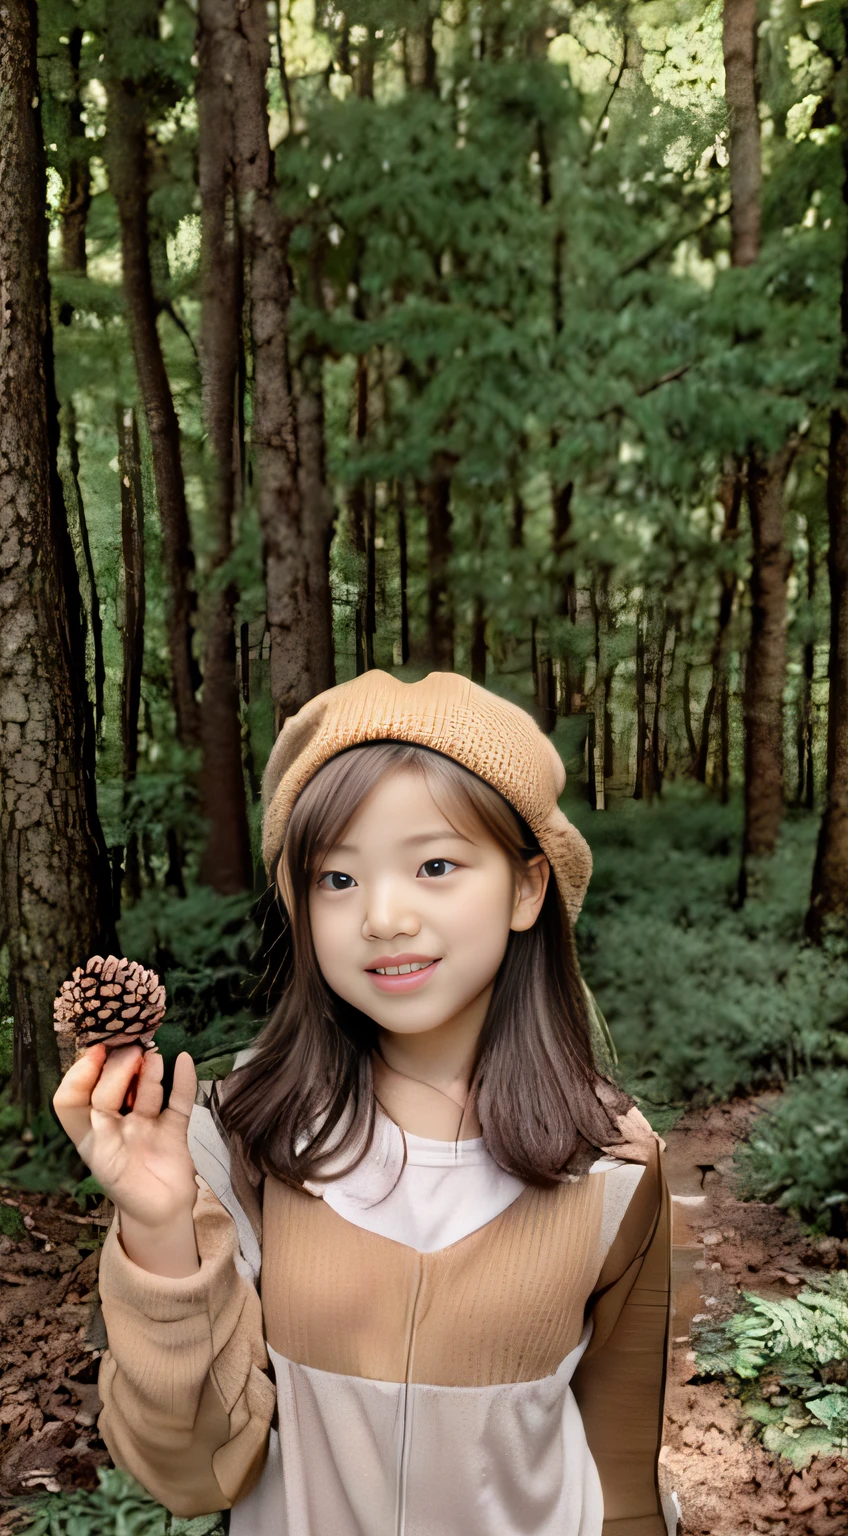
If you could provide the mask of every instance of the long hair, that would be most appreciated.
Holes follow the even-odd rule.
[[[282,984],[280,999],[257,1038],[252,1058],[228,1076],[217,1108],[222,1124],[252,1167],[298,1189],[307,1180],[342,1176],[360,1164],[372,1145],[377,1115],[371,1053],[378,1049],[379,1029],[374,1020],[338,996],[325,982],[314,954],[308,911],[310,879],[322,856],[340,840],[363,799],[388,771],[417,771],[451,824],[471,837],[485,830],[497,841],[518,877],[524,862],[541,851],[527,824],[494,788],[451,758],[427,747],[400,741],[381,741],[348,748],[327,762],[303,788],[291,812],[282,849],[273,864],[268,898],[280,914],[276,961]],[[547,1188],[586,1172],[603,1147],[624,1140],[612,1115],[625,1112],[635,1102],[595,1065],[587,1006],[568,915],[552,874],[536,922],[526,931],[511,931],[476,1048],[467,1102],[476,1106],[485,1146],[497,1165],[530,1184]],[[597,1095],[598,1082],[609,1084],[611,1112]],[[339,1170],[336,1159],[351,1150],[349,1164]],[[322,1172],[332,1158],[333,1175]]]

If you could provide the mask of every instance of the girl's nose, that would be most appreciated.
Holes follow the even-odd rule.
[[[413,935],[419,930],[420,921],[409,898],[409,892],[403,890],[398,882],[385,881],[367,892],[362,931],[364,937],[392,939],[398,933]]]

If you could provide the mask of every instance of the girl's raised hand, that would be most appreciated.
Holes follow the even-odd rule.
[[[164,1062],[156,1049],[144,1052],[135,1044],[107,1051],[105,1044],[93,1045],[64,1075],[52,1100],[58,1119],[106,1195],[133,1221],[154,1233],[161,1233],[173,1222],[191,1214],[197,1195],[194,1164],[188,1148],[187,1129],[198,1085],[192,1056],[184,1050],[177,1058],[168,1106],[162,1110]],[[139,1074],[134,1106],[128,1114],[119,1113],[135,1073]]]

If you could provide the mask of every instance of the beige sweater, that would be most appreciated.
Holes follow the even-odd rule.
[[[113,1457],[171,1511],[184,1517],[232,1507],[231,1536],[474,1536],[668,1536],[657,1480],[670,1314],[670,1202],[662,1167],[662,1144],[652,1131],[629,1151],[646,1168],[599,1271],[595,1261],[605,1174],[542,1191],[529,1187],[499,1216],[451,1247],[426,1255],[352,1225],[318,1198],[266,1180],[263,1201],[230,1156],[200,1093],[188,1139],[199,1177],[194,1217],[201,1269],[185,1279],[156,1278],[133,1265],[121,1246],[117,1217],[103,1247],[99,1282],[109,1345],[101,1364],[99,1429]]]

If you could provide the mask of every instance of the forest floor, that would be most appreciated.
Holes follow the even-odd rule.
[[[662,1492],[676,1490],[682,1514],[678,1536],[746,1536],[757,1531],[774,1536],[848,1536],[848,1467],[842,1456],[815,1457],[807,1468],[797,1474],[788,1459],[772,1455],[752,1436],[755,1426],[721,1382],[698,1382],[690,1336],[690,1321],[699,1315],[722,1321],[743,1304],[743,1290],[772,1299],[795,1295],[811,1273],[848,1267],[848,1244],[831,1237],[809,1238],[796,1220],[774,1205],[736,1199],[732,1159],[734,1144],[748,1137],[757,1116],[777,1101],[781,1094],[772,1092],[703,1109],[690,1109],[664,1137],[666,1174],[673,1199],[673,1342],[666,1390],[664,1444],[659,1461]]]
[[[811,1272],[848,1266],[848,1245],[831,1238],[810,1239],[795,1220],[774,1206],[735,1199],[731,1157],[735,1143],[747,1136],[757,1115],[780,1095],[766,1094],[705,1109],[690,1109],[666,1136],[666,1170],[673,1197],[674,1308],[660,1477],[663,1491],[676,1490],[682,1513],[678,1536],[744,1536],[761,1531],[773,1536],[845,1536],[848,1531],[848,1470],[842,1457],[817,1458],[801,1473],[760,1447],[737,1403],[720,1382],[697,1383],[689,1330],[693,1316],[725,1317],[739,1306],[745,1289],[770,1297],[792,1296]],[[97,1487],[96,1468],[111,1463],[97,1433],[97,1370],[105,1339],[96,1290],[99,1240],[109,1220],[108,1206],[86,1218],[65,1194],[31,1194],[0,1187],[6,1235],[0,1235],[0,1378],[0,1423],[4,1448],[0,1472],[0,1534],[21,1530],[21,1512],[36,1494]]]

